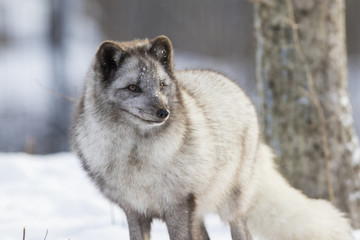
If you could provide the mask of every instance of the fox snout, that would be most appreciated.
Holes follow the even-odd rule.
[[[154,121],[165,122],[168,118],[170,114],[170,111],[168,107],[167,102],[163,97],[155,96],[157,97],[153,98],[149,105],[148,109],[150,110],[151,108],[151,113]]]
[[[168,118],[170,114],[170,112],[167,108],[162,106],[158,106],[158,107],[154,109],[154,108],[150,110],[149,108],[147,109],[142,109],[138,112],[141,114],[137,116],[144,120],[151,123],[164,123]]]
[[[156,116],[160,119],[164,119],[168,117],[169,113],[169,111],[165,109],[158,109],[156,113]]]

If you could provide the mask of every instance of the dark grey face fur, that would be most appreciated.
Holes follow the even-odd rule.
[[[95,97],[99,111],[110,116],[117,121],[123,119],[129,122],[129,117],[135,125],[160,126],[171,117],[173,109],[175,98],[174,98],[177,86],[174,77],[171,59],[171,44],[163,39],[155,39],[144,46],[136,47],[124,50],[115,43],[107,42],[103,43],[96,56],[95,69],[96,76],[95,89]]]

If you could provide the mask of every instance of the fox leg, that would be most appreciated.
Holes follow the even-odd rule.
[[[166,223],[168,229],[169,235],[171,240],[209,240],[209,237],[206,231],[203,221],[196,217],[195,216],[196,204],[194,195],[190,194],[185,201],[172,207],[170,210],[165,213],[165,217],[164,219]]]
[[[209,236],[208,235],[207,231],[203,222],[204,221],[197,220],[199,221],[194,220],[196,221],[192,221],[192,232],[193,240],[210,240]]]
[[[182,204],[175,207],[174,206],[166,212],[165,217],[164,219],[168,230],[169,235],[171,240],[192,240],[191,231],[189,223],[189,214],[188,209]]]
[[[152,219],[144,216],[142,216],[136,213],[128,211],[126,213],[128,225],[130,236],[130,240],[150,240],[150,236],[151,226]]]
[[[232,240],[252,240],[252,238],[250,233],[245,222],[242,220],[238,220],[240,221],[231,222],[230,225]]]

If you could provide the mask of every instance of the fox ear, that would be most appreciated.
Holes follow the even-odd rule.
[[[97,63],[98,61],[98,66],[100,71],[104,77],[104,81],[109,80],[109,79],[118,69],[120,67],[121,61],[124,55],[124,51],[114,42],[110,41],[104,41],[100,46],[98,51],[96,55]]]
[[[171,73],[173,73],[172,47],[171,41],[165,36],[162,35],[155,38],[150,41],[150,48],[149,53],[159,61],[165,68],[165,69]]]

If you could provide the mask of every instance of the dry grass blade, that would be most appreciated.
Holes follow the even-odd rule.
[[[48,230],[47,228],[46,233],[44,239],[45,240],[46,240],[48,234]]]

